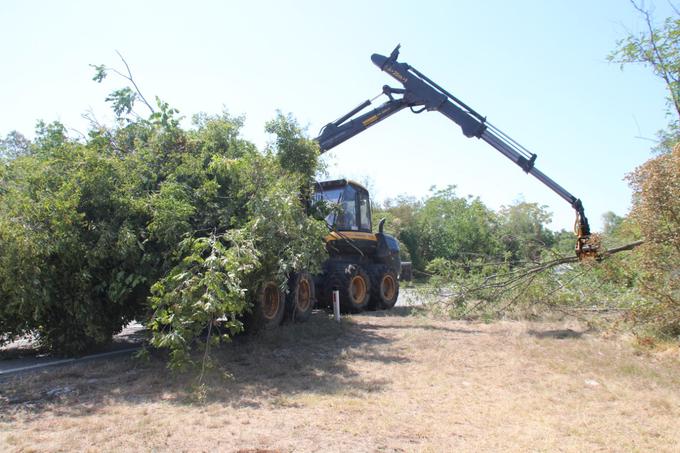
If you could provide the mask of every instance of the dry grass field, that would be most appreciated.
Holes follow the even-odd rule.
[[[680,356],[678,348],[652,352],[637,349],[627,340],[585,332],[577,324],[500,322],[488,324],[435,320],[415,314],[407,307],[391,311],[353,316],[336,325],[325,313],[316,313],[306,325],[287,325],[266,335],[240,338],[214,353],[218,365],[207,374],[203,388],[195,387],[196,373],[172,376],[158,358],[145,363],[131,358],[118,358],[21,376],[0,383],[0,451],[240,451],[244,452],[341,451],[680,451]]]

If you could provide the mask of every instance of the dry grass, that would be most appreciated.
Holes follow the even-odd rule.
[[[338,325],[319,312],[305,325],[287,326],[261,337],[240,339],[215,353],[219,366],[210,372],[202,389],[193,386],[195,375],[172,376],[158,359],[145,364],[128,358],[69,367],[0,383],[0,451],[159,451],[449,451],[453,450],[576,451],[677,451],[680,439],[680,362],[677,348],[660,355],[639,351],[621,339],[584,334],[577,325],[504,322],[481,324],[434,320],[411,315],[407,309],[356,316]]]

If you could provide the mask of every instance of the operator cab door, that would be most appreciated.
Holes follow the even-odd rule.
[[[328,186],[324,184],[324,186],[319,185],[314,196],[315,201],[326,201],[336,206],[335,211],[326,217],[326,221],[331,228],[340,231],[357,231],[371,233],[372,229],[371,221],[370,200],[368,192],[363,188],[359,186],[355,187],[352,183],[348,183],[344,180],[339,180],[337,185]]]
[[[325,238],[327,250],[332,257],[343,257],[359,255],[366,256],[374,256],[377,249],[377,238],[372,232],[370,202],[368,191],[359,185],[345,180],[337,180],[318,183],[314,196],[315,202],[327,202],[333,207],[333,211],[325,217],[331,233]]]
[[[340,231],[358,231],[371,233],[370,200],[367,192],[358,189],[348,184],[342,192],[342,198],[340,202],[340,210],[335,218],[334,227]]]
[[[372,232],[371,218],[370,201],[368,193],[361,191],[357,191],[357,200],[359,215],[359,231],[368,232]]]

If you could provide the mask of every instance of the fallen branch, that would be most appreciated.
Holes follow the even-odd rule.
[[[480,283],[470,286],[467,274],[460,277],[458,281],[452,280],[450,287],[457,288],[445,295],[440,293],[441,287],[437,289],[439,298],[443,296],[446,298],[437,300],[436,304],[451,308],[464,309],[458,315],[465,317],[489,304],[502,300],[503,296],[514,290],[511,298],[501,307],[493,311],[496,315],[500,315],[516,303],[541,273],[560,265],[580,262],[578,256],[570,256],[518,267],[508,270],[502,270],[498,272],[484,277]],[[600,253],[597,260],[592,262],[598,262],[615,254],[625,251],[631,251],[645,242],[641,240],[606,250]],[[564,282],[557,281],[556,287],[548,290],[543,294],[543,299],[565,288],[567,284],[584,275],[589,270],[588,266]],[[464,301],[474,300],[474,304],[469,307],[465,307]]]
[[[578,256],[572,256],[570,257],[562,257],[557,259],[542,263],[535,267],[530,269],[530,273],[538,272],[563,264],[579,262]],[[606,250],[599,254],[598,261],[622,251],[629,251],[639,246],[645,242],[641,240],[611,249]]]

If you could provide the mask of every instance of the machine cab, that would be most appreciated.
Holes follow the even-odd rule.
[[[368,190],[361,185],[353,181],[344,179],[337,180],[318,182],[315,187],[314,201],[325,201],[337,206],[337,209],[326,217],[326,222],[334,229],[338,231],[354,231],[372,233],[370,202]]]

